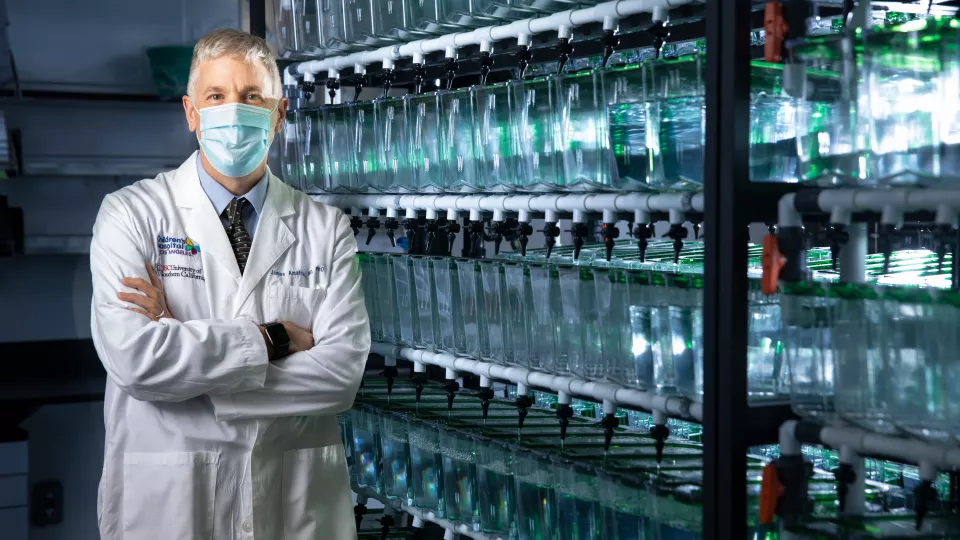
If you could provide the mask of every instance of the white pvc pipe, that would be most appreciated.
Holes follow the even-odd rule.
[[[879,454],[908,462],[928,465],[942,471],[960,469],[960,447],[919,440],[873,433],[857,428],[845,427],[823,427],[819,433],[822,444],[835,448],[849,446],[851,450],[861,455]]]
[[[946,205],[956,208],[960,208],[960,190],[952,189],[942,189],[902,188],[883,190],[846,188],[848,189],[826,189],[821,191],[817,200],[818,205],[824,212],[830,212],[835,207],[841,207],[854,212],[859,211],[873,211],[880,212],[887,206],[897,207],[905,211],[920,210],[936,210],[942,205]]]
[[[616,0],[583,9],[566,11],[539,18],[522,20],[499,26],[486,27],[467,32],[449,34],[429,39],[420,40],[400,45],[387,46],[374,50],[298,63],[294,68],[299,75],[308,72],[317,73],[332,69],[344,69],[357,64],[366,65],[376,62],[393,61],[400,58],[427,54],[438,51],[446,51],[449,47],[457,48],[508,39],[522,39],[531,35],[547,32],[558,32],[563,28],[570,28],[603,21],[608,18],[618,19],[638,13],[655,13],[660,17],[664,17],[664,10],[691,3],[698,0]]]
[[[791,193],[782,197],[778,203],[778,227],[801,227],[803,224],[802,217],[795,207],[795,193]]]
[[[489,212],[502,211],[538,213],[563,213],[612,211],[617,212],[672,212],[671,221],[683,222],[685,212],[693,211],[702,210],[702,194],[682,193],[651,194],[637,193],[621,193],[583,194],[516,195],[387,195],[347,194],[310,195],[314,200],[338,207],[355,207],[416,210],[463,211]]]
[[[919,188],[900,188],[880,190],[868,188],[839,188],[822,190],[818,195],[817,205],[821,211],[831,213],[831,223],[849,223],[851,213],[863,211],[879,212],[885,214],[889,223],[897,222],[896,216],[903,212],[922,210],[937,211],[938,223],[953,224],[960,209],[960,190],[936,188],[929,189]],[[794,207],[795,194],[789,194],[780,199],[778,224],[782,226],[799,226],[802,220]]]
[[[866,279],[867,237],[867,227],[865,223],[853,223],[848,226],[848,240],[840,250],[839,259],[839,278],[842,283],[864,283]]]
[[[793,420],[789,420],[780,426],[779,431],[779,443],[781,454],[787,456],[795,456],[801,454],[801,444],[794,434],[799,421]]]
[[[534,387],[547,389],[565,397],[573,395],[585,397],[600,402],[607,402],[629,407],[662,412],[671,417],[702,420],[702,405],[681,397],[659,395],[653,392],[630,388],[606,382],[584,380],[569,376],[558,376],[517,366],[508,366],[419,349],[403,348],[398,349],[394,346],[375,342],[370,351],[384,356],[387,350],[399,357],[412,361],[417,365],[432,365],[459,372],[466,372],[490,379],[503,380],[526,387]]]

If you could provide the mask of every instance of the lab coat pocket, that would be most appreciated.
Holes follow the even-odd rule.
[[[187,540],[213,540],[214,507],[219,458],[219,452],[171,452],[167,453],[124,453],[122,507],[124,540],[155,540],[159,536]]]
[[[350,540],[356,538],[350,486],[343,446],[339,442],[330,446],[285,451],[283,458],[282,489],[283,527],[285,540],[319,539],[332,540]]]
[[[270,285],[268,289],[268,301],[266,307],[265,322],[288,321],[299,327],[312,332],[314,316],[315,311],[324,297],[324,289],[314,288],[280,285]]]

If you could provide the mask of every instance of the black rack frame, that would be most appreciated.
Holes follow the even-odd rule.
[[[746,452],[751,445],[777,442],[778,427],[793,416],[788,405],[752,407],[747,402],[747,353],[748,289],[747,266],[748,225],[753,222],[775,222],[779,197],[795,189],[795,185],[773,184],[751,184],[749,174],[750,32],[751,0],[732,0],[727,2],[709,1],[706,5],[706,69],[705,197],[704,340],[704,405],[703,538],[715,540],[748,538],[747,517]]]

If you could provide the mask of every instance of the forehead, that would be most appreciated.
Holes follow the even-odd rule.
[[[269,76],[265,67],[255,62],[248,62],[243,57],[227,55],[203,61],[197,67],[197,89],[201,92],[212,86],[231,88],[237,89],[252,86],[258,86],[265,90],[269,87],[268,80]]]

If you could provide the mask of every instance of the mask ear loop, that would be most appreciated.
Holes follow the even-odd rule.
[[[200,113],[198,109],[194,103],[193,104],[191,98],[191,103],[193,107],[196,114],[197,120],[197,128],[195,131],[198,144],[201,144],[200,137]]]
[[[278,116],[278,124],[277,129],[274,130],[274,134],[280,134],[282,130],[281,128],[283,123],[284,119]],[[283,98],[282,97],[277,99],[277,102],[274,108],[270,112],[271,117],[274,112],[278,111],[280,103]]]

